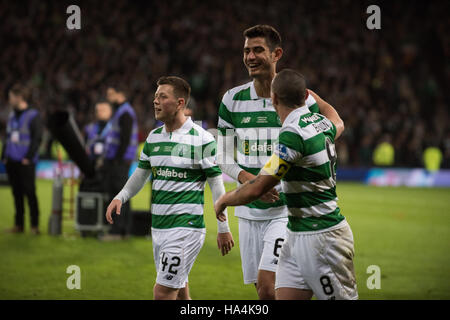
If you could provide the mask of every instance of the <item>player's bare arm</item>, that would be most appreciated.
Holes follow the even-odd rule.
[[[260,173],[257,177],[253,179],[246,182],[238,188],[221,196],[216,202],[214,207],[218,221],[225,221],[224,219],[226,218],[223,212],[227,206],[236,206],[243,205],[249,203],[258,199],[272,189],[279,183],[278,179],[270,175]]]
[[[279,194],[278,192],[274,187],[260,197],[259,200],[260,200],[267,203],[271,203],[279,200]],[[238,180],[241,184],[243,184],[248,181],[250,181],[258,177],[244,170],[243,170],[239,173]]]
[[[325,101],[319,97],[316,93],[309,89],[308,90],[309,94],[313,96],[317,103],[319,107],[320,113],[329,119],[336,127],[337,131],[335,139],[338,139],[344,130],[345,129],[343,120],[340,117],[335,108]]]

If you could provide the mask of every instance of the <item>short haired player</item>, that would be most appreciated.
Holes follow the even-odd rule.
[[[319,299],[354,299],[358,298],[353,262],[354,250],[352,232],[337,204],[335,165],[337,157],[334,145],[335,139],[342,133],[342,129],[337,128],[334,122],[319,113],[311,112],[305,104],[306,87],[304,77],[294,70],[285,69],[275,76],[271,86],[272,90],[271,95],[274,106],[282,122],[278,143],[271,157],[257,176],[236,189],[222,196],[215,204],[216,213],[219,220],[224,219],[223,210],[228,206],[242,205],[254,201],[276,186],[280,181],[285,196],[288,213],[288,219],[286,240],[281,250],[276,274],[275,293],[276,299],[310,299],[313,294]]]
[[[155,118],[165,124],[153,130],[149,133],[140,156],[138,167],[121,190],[108,207],[106,215],[108,222],[113,223],[113,212],[120,214],[120,207],[141,189],[152,173],[152,196],[151,200],[153,253],[157,272],[156,283],[154,287],[154,299],[159,300],[190,299],[188,284],[188,275],[204,242],[206,230],[203,217],[204,189],[207,180],[215,200],[225,192],[220,169],[216,163],[215,157],[216,143],[213,136],[192,121],[190,117],[185,117],[184,110],[189,100],[190,86],[186,81],[178,77],[171,76],[159,78],[154,100]],[[235,244],[226,221],[219,223],[217,242],[223,256],[227,254]]]
[[[244,31],[243,62],[247,69],[252,81],[229,90],[224,94],[219,110],[218,131],[218,161],[222,171],[235,180],[242,184],[254,178],[272,154],[274,142],[278,137],[281,124],[273,105],[270,95],[271,82],[275,75],[278,61],[282,58],[283,52],[280,35],[272,26],[264,25],[256,25]],[[244,206],[236,207],[235,214],[239,220],[239,242],[244,282],[246,284],[255,284],[260,299],[274,299],[274,293],[275,273],[281,248],[285,238],[287,218],[287,209],[278,192],[281,188],[277,187],[278,191],[274,189],[260,199]],[[306,105],[311,111],[319,112],[330,118],[334,118],[338,128],[343,128],[343,123],[335,109],[309,89],[307,93]],[[235,149],[237,149],[237,156],[235,160]]]

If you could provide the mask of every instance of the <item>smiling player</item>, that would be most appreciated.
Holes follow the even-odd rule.
[[[244,31],[243,61],[253,81],[229,90],[224,94],[219,110],[218,131],[218,161],[223,172],[241,184],[254,178],[270,157],[272,153],[274,141],[278,138],[281,123],[270,98],[270,90],[271,82],[276,73],[276,67],[283,54],[280,35],[273,27],[266,25],[257,25]],[[274,293],[275,273],[281,248],[285,238],[287,218],[287,209],[279,194],[274,188],[260,199],[243,206],[236,207],[235,214],[239,219],[239,238],[244,284],[255,284],[260,299],[274,299]],[[343,123],[334,108],[324,101],[313,92],[307,90],[306,105],[313,112],[320,112],[329,118],[334,120],[338,128],[343,128]],[[237,149],[237,159],[234,158],[235,145]]]
[[[286,201],[288,214],[287,237],[281,251],[276,276],[275,293],[277,299],[310,299],[313,294],[319,299],[354,299],[358,298],[353,262],[354,251],[352,231],[337,205],[336,182],[336,164],[337,156],[334,144],[335,139],[342,133],[342,129],[336,127],[335,123],[320,114],[311,112],[305,104],[306,85],[303,76],[296,71],[285,69],[276,75],[272,83],[272,101],[282,123],[278,142],[271,157],[260,172],[257,177],[221,197],[215,204],[215,210],[219,220],[224,219],[223,210],[228,206],[236,206],[249,203],[259,198],[281,182]]]

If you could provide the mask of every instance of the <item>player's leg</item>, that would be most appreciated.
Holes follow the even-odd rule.
[[[309,300],[312,298],[313,292],[304,279],[299,265],[296,260],[296,255],[298,255],[295,245],[295,237],[292,237],[288,231],[286,235],[286,239],[281,250],[276,273],[275,292],[275,296],[276,300]]]
[[[293,288],[283,287],[285,288],[280,288],[276,289],[275,294],[276,300],[309,300],[311,299],[313,295],[313,291],[311,290],[306,290]]]
[[[152,237],[154,240],[154,256],[158,258],[157,267],[157,275],[156,284],[154,288],[154,299],[190,299],[188,285],[188,275],[197,257],[204,242],[205,236],[204,232],[193,230],[176,229],[168,231],[158,231],[152,230]]]
[[[156,283],[153,290],[154,300],[176,300],[178,295],[179,289],[177,288],[173,288],[169,287]]]
[[[338,300],[357,299],[358,297],[353,261],[354,252],[353,243],[353,236],[351,230],[346,221],[343,221],[341,227],[333,230],[321,233],[315,235],[302,237],[301,243],[303,255],[302,265],[304,270],[305,278],[317,298],[321,300]]]
[[[186,285],[186,286],[178,291],[177,300],[192,300],[189,293],[189,287],[187,282]]]
[[[183,247],[185,248],[184,253],[184,260],[183,273],[186,274],[184,286],[183,288],[180,288],[177,299],[180,300],[191,300],[189,287],[188,282],[188,276],[201,249],[203,245],[205,238],[205,233],[196,231],[190,231],[186,238],[185,236]]]
[[[262,254],[263,248],[263,243],[259,229],[262,222],[239,218],[239,245],[242,267],[244,284],[257,284],[258,278],[258,269]]]
[[[277,268],[279,257],[285,237],[286,231],[287,218],[277,219],[267,221],[265,226],[262,230],[263,234],[262,236],[263,240],[263,251],[258,269],[258,278],[257,287],[258,295],[261,300],[271,300],[275,299],[275,273]]]
[[[258,273],[258,279],[256,285],[258,296],[260,300],[274,300],[275,298],[275,293],[274,289],[275,283],[275,272],[264,270],[259,270]]]

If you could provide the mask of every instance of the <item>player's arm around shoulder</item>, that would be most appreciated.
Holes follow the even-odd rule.
[[[216,201],[214,205],[216,216],[219,221],[225,221],[226,217],[223,211],[229,206],[237,206],[247,204],[260,198],[276,186],[279,182],[279,180],[273,176],[261,170],[261,173],[253,179],[246,182],[236,189],[224,194]],[[274,195],[271,203],[276,201],[280,198]]]
[[[215,202],[215,210],[218,221],[223,221],[224,217],[223,212],[227,206],[235,206],[247,204],[266,195],[269,191],[275,187],[286,174],[292,166],[290,160],[293,164],[298,153],[290,151],[288,149],[283,143],[283,131],[287,128],[283,128],[280,133],[280,141],[272,154],[271,158],[267,162],[261,170],[257,177],[251,180],[246,182],[238,188],[220,197],[218,201]],[[274,202],[280,199],[278,195],[272,195],[272,198],[267,202]],[[298,145],[298,142],[296,138],[295,140]],[[288,138],[286,142],[290,142]]]
[[[338,139],[345,129],[344,122],[340,117],[338,113],[335,108],[321,98],[314,92],[312,90],[308,89],[308,93],[311,94],[316,101],[319,107],[320,113],[330,120],[335,126],[336,128],[336,134],[335,139]]]

